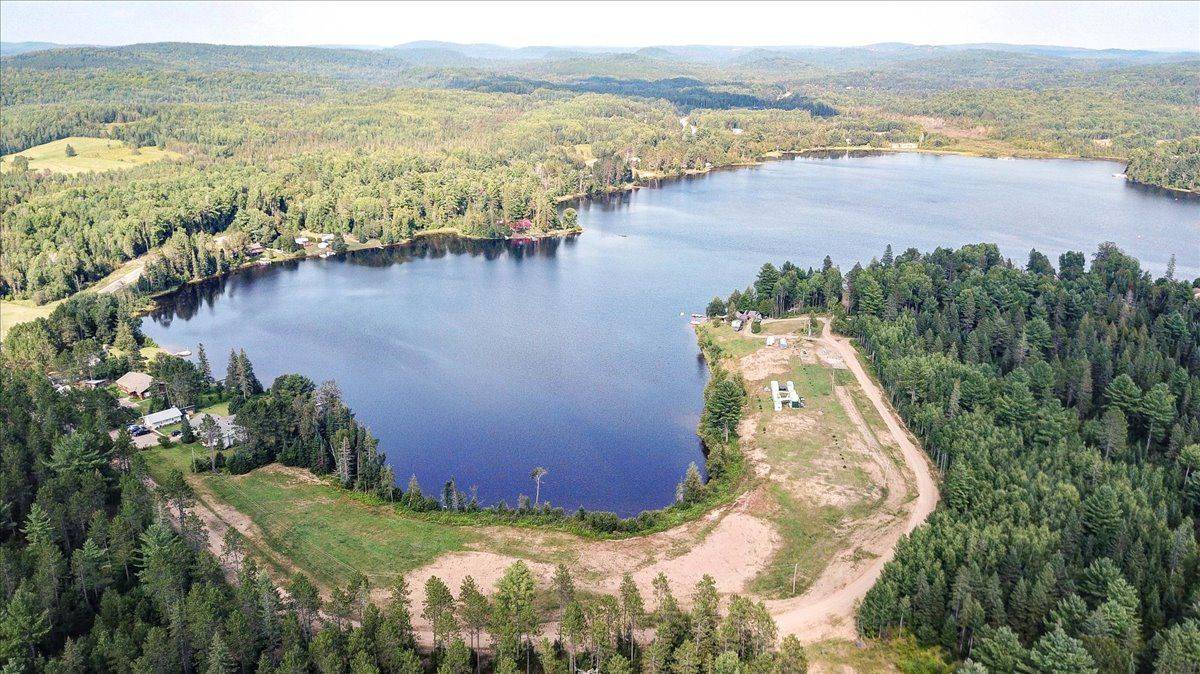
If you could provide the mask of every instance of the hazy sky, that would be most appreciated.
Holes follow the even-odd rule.
[[[886,41],[932,44],[998,42],[1108,48],[1200,50],[1200,1],[1184,2],[1114,2],[1056,3],[1011,2],[917,3],[757,3],[691,2],[619,3],[597,2],[566,3],[186,2],[0,2],[0,37],[5,41],[43,41],[108,45],[158,41],[188,41],[233,44],[331,44],[392,45],[416,39],[495,43],[511,46],[546,45],[645,46],[659,44],[795,45],[857,45]]]

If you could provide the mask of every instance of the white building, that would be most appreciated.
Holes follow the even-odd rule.
[[[183,414],[179,408],[175,407],[170,408],[144,416],[144,426],[152,430],[156,430],[160,428],[181,422],[183,418]]]
[[[304,236],[299,236],[294,239],[295,243],[302,246],[307,245],[310,241],[308,237]]]
[[[245,440],[245,429],[235,424],[233,415],[218,415],[203,413],[192,418],[191,423],[193,429],[200,437],[201,442],[208,446],[208,441],[201,435],[201,425],[206,416],[211,417],[216,424],[219,432],[215,442],[220,449],[226,449],[235,444]]]

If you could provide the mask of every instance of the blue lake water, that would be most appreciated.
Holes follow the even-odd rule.
[[[580,206],[581,237],[522,245],[437,239],[399,248],[257,268],[183,290],[171,304],[143,322],[143,330],[166,348],[193,349],[202,341],[218,369],[230,348],[245,348],[264,384],[285,371],[338,381],[348,404],[379,439],[402,485],[414,473],[428,492],[452,476],[463,490],[475,487],[484,504],[532,493],[531,469],[546,467],[541,495],[558,506],[613,510],[624,515],[669,503],[689,462],[704,462],[695,433],[706,372],[684,313],[701,311],[711,297],[746,285],[765,261],[818,267],[827,254],[845,270],[884,251],[991,242],[1022,265],[1032,247],[1056,258],[1067,249],[1093,253],[1100,242],[1114,241],[1159,276],[1174,253],[1177,277],[1200,277],[1200,201],[1125,184],[1119,163],[1044,160],[1003,160],[912,154],[792,159],[686,179]]]

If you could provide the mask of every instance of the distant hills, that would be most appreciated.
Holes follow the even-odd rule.
[[[47,50],[77,47],[83,47],[89,45],[73,45],[44,42],[29,41],[25,42],[0,42],[0,56],[7,56]]]
[[[1095,49],[1049,45],[1019,45],[999,43],[977,43],[933,46],[902,43],[881,43],[849,47],[793,46],[659,45],[631,48],[600,46],[538,46],[510,47],[486,43],[460,43],[422,39],[393,46],[327,44],[304,47],[311,48],[394,53],[416,63],[431,65],[468,65],[475,61],[514,61],[565,60],[592,56],[633,54],[649,59],[720,65],[768,60],[786,60],[826,66],[871,67],[889,62],[928,58],[962,51],[989,51],[1036,56],[1107,61],[1124,64],[1166,63],[1200,57],[1200,52],[1168,52],[1147,50]],[[12,56],[42,51],[92,46],[39,42],[0,42],[0,56]],[[119,47],[96,47],[100,49],[111,49]],[[145,45],[124,45],[131,48]]]

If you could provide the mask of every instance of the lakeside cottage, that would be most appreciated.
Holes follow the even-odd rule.
[[[144,399],[148,394],[153,384],[153,378],[149,375],[145,373],[132,371],[123,375],[115,382],[118,389],[133,398]]]
[[[246,437],[245,430],[236,424],[234,415],[220,415],[205,413],[200,413],[191,418],[190,422],[193,428],[198,431],[202,426],[205,417],[209,417],[215,422],[218,429],[218,435],[210,442],[208,438],[200,437],[201,442],[206,446],[211,447],[215,445],[220,449],[227,449],[235,444],[244,441]]]
[[[177,407],[172,407],[165,410],[146,415],[143,419],[143,425],[149,429],[154,430],[177,423],[181,422],[183,418],[183,412]]]
[[[295,237],[294,241],[298,245],[302,246],[306,246],[310,241],[309,237],[303,236],[298,236],[300,237]]]

